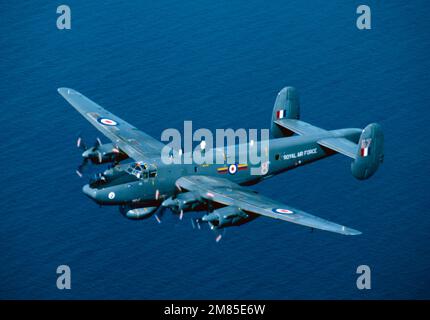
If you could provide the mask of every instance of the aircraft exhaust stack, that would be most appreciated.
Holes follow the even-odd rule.
[[[371,123],[362,132],[359,140],[356,158],[351,164],[351,172],[354,177],[360,180],[368,179],[370,177],[377,171],[379,164],[383,162],[384,154],[384,137],[382,129],[380,125],[376,123]]]

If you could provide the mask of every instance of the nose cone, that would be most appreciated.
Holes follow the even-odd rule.
[[[162,202],[162,206],[165,207],[172,207],[176,205],[177,204],[175,200],[171,198],[169,198],[167,199]]]
[[[82,189],[83,193],[89,197],[89,198],[94,199],[96,198],[96,194],[97,192],[96,190],[91,188],[87,183],[86,185],[84,185]]]
[[[205,215],[201,218],[202,220],[202,221],[206,222],[210,222],[214,221],[218,219],[218,216],[216,214],[212,213]]]
[[[82,154],[82,157],[85,158],[90,158],[92,154],[92,150],[90,149],[85,150]]]

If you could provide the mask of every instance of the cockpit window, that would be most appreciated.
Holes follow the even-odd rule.
[[[139,179],[148,179],[148,177],[152,177],[150,178],[156,177],[157,173],[156,167],[153,165],[148,166],[147,164],[139,162],[132,164],[127,170],[129,173],[135,176]]]

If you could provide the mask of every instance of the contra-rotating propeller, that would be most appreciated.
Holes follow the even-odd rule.
[[[79,149],[82,150],[82,158],[83,158],[82,162],[78,167],[76,171],[79,177],[82,177],[83,173],[87,166],[89,161],[93,162],[94,163],[102,163],[103,159],[103,156],[99,149],[99,148],[102,144],[100,139],[97,137],[93,147],[89,148],[88,148],[80,134],[79,133],[76,144]]]

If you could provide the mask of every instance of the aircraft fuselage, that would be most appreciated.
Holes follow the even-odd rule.
[[[240,148],[240,144],[235,146],[236,150],[234,159],[227,156],[223,164],[165,164],[160,157],[149,159],[144,165],[145,169],[133,163],[121,164],[112,169],[106,171],[100,178],[83,187],[83,192],[92,199],[102,205],[113,205],[158,206],[165,199],[173,195],[176,190],[175,181],[182,176],[191,175],[202,175],[222,177],[242,185],[250,185],[278,174],[333,155],[335,152],[320,145],[316,141],[330,137],[345,137],[357,143],[362,129],[340,129],[329,131],[325,134],[285,137],[270,140],[267,155],[268,159],[266,168],[262,169],[262,164],[253,165],[249,160],[240,164],[239,159],[250,159],[246,156],[241,158],[240,150],[247,150],[251,147],[248,142],[245,148]],[[251,174],[251,168],[253,168],[263,174]],[[220,152],[220,149],[211,149],[204,152]],[[251,146],[260,148],[260,141]],[[227,147],[222,151],[227,154]]]

